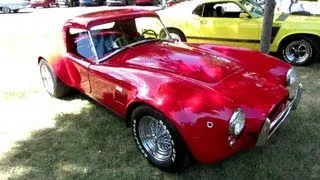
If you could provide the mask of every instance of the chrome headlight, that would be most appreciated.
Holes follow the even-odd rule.
[[[245,115],[242,109],[241,108],[237,108],[239,109],[236,109],[231,118],[229,124],[229,134],[234,135],[239,135],[243,129],[245,124]]]
[[[286,78],[286,85],[289,86],[290,86],[296,83],[297,79],[295,70],[292,68],[291,67],[287,73]]]

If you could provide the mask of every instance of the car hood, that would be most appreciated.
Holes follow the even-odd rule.
[[[233,100],[239,105],[244,105],[244,104],[248,107],[256,107],[257,105],[266,106],[262,109],[270,109],[270,108],[284,99],[288,96],[288,92],[286,88],[279,84],[277,84],[264,77],[259,74],[252,72],[242,70],[236,73],[235,73],[227,78],[222,82],[214,85],[214,89],[216,89],[222,94],[226,97]]]
[[[215,91],[231,101],[238,107],[242,107],[249,116],[248,119],[252,118],[252,123],[256,123],[257,126],[261,126],[261,122],[254,122],[257,118],[262,120],[266,118],[277,105],[285,100],[288,95],[288,91],[279,82],[275,80],[274,76],[271,77],[261,73],[251,71],[246,67],[244,63],[237,59],[228,58],[227,56],[222,57],[217,54],[220,52],[211,51],[210,53],[200,48],[193,48],[187,45],[162,42],[148,43],[129,49],[123,58],[123,62],[127,68],[131,68],[138,69],[160,73],[178,77],[183,80],[186,80],[194,82],[202,87],[202,92],[210,97],[210,92]]]
[[[242,108],[245,113],[247,124],[250,124],[250,127],[247,127],[249,132],[257,132],[260,128],[266,118],[269,118],[272,122],[287,102],[288,96],[288,90],[284,87],[282,85],[271,82],[267,79],[256,73],[243,70],[230,76],[221,82],[215,85],[214,88],[221,94],[225,97],[229,99],[238,107]]]
[[[242,68],[241,65],[228,59],[220,57],[202,50],[190,47],[181,43],[156,42],[152,43],[147,43],[128,50],[129,51],[124,58],[124,62],[126,66],[133,68],[140,69],[146,69],[158,72],[166,73],[170,73],[207,83],[216,83]]]

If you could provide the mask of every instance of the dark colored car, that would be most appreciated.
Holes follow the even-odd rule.
[[[79,5],[82,6],[99,6],[104,5],[105,1],[103,0],[79,0]]]

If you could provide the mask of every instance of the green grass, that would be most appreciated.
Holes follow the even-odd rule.
[[[33,109],[34,113],[60,107],[55,110],[51,119],[53,125],[33,131],[29,136],[16,142],[2,157],[0,164],[0,177],[15,179],[193,179],[197,178],[226,179],[320,179],[320,127],[319,120],[320,114],[319,110],[320,104],[320,64],[307,67],[298,67],[298,74],[305,88],[300,106],[289,121],[283,124],[264,148],[255,148],[245,152],[241,152],[223,161],[208,165],[193,165],[180,174],[168,174],[150,166],[135,146],[130,129],[126,129],[122,120],[114,114],[96,103],[81,95],[75,95],[63,100],[48,98],[46,94],[35,91],[30,92],[5,93],[7,97],[3,103],[9,103],[16,100],[11,97],[16,96],[27,101],[26,106],[41,102],[49,101],[49,105],[45,107],[37,107],[38,111]]]

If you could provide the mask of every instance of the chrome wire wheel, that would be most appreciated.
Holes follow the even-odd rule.
[[[174,147],[174,143],[171,136],[169,131],[162,121],[154,118],[150,116],[144,116],[140,121],[138,125],[138,134],[140,138],[141,142],[141,143],[144,148],[152,157],[158,161],[163,162],[170,160],[171,156],[175,151]]]
[[[54,92],[54,80],[52,74],[47,66],[43,64],[41,64],[40,67],[40,73],[43,84],[46,90],[51,94],[55,93]]]
[[[294,41],[288,44],[285,49],[285,53],[284,54],[287,61],[296,63],[301,64],[307,61],[308,61],[312,54],[312,48],[309,43],[303,40],[299,40],[301,41]]]

